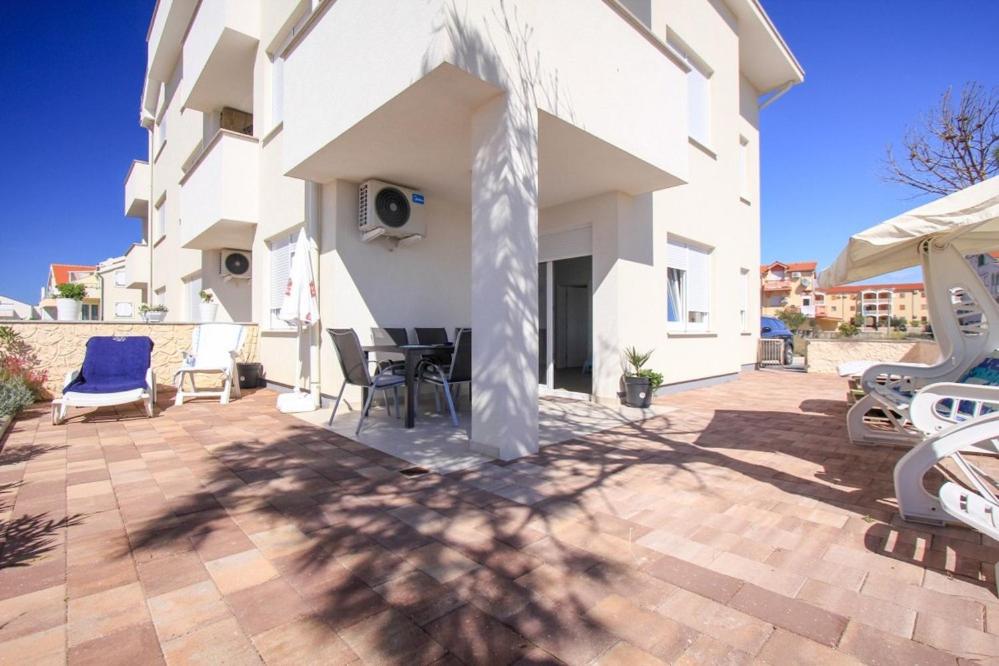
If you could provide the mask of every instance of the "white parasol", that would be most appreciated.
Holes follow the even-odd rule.
[[[855,282],[921,264],[919,248],[923,241],[933,238],[934,242],[949,243],[965,254],[974,254],[999,247],[999,175],[916,208],[852,236],[833,264],[818,275],[818,286],[826,287]]]
[[[298,347],[301,351],[301,340],[302,331],[319,322],[319,308],[316,296],[316,287],[311,264],[308,239],[303,228],[299,233],[296,243],[284,296],[278,318],[295,326],[298,334]],[[278,408],[283,412],[313,411],[315,407],[312,396],[306,391],[301,391],[297,383],[294,393],[281,395],[278,399]],[[296,355],[296,384],[301,377],[302,371],[301,352]]]

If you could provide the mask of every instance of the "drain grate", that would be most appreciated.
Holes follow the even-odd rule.
[[[413,467],[407,468],[400,470],[401,474],[408,477],[413,477],[423,475],[429,473],[429,470],[425,468],[417,466],[418,467]]]

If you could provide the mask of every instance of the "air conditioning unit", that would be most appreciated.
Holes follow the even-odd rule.
[[[377,180],[369,180],[362,183],[359,189],[358,210],[359,216],[358,225],[364,241],[370,241],[380,237],[386,237],[406,240],[408,245],[421,239],[426,236],[426,226],[424,214],[424,196],[421,192]]]
[[[251,279],[251,254],[249,251],[225,249],[221,251],[220,271],[220,275],[227,280],[234,279]]]

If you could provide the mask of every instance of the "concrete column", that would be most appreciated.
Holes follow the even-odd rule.
[[[472,357],[473,375],[471,436],[472,448],[508,460],[538,451],[538,305],[537,282],[538,241],[538,154],[537,107],[529,100],[512,93],[496,98],[474,112],[471,125],[471,323],[474,337]]]

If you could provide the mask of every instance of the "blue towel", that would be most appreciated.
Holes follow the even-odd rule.
[[[154,343],[149,337],[141,336],[124,337],[96,336],[90,338],[87,343],[86,353],[81,372],[63,391],[67,392],[90,393],[96,394],[126,391],[146,387],[146,373],[151,364],[151,351]]]

